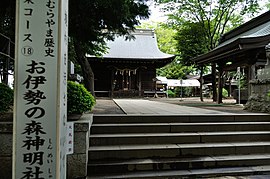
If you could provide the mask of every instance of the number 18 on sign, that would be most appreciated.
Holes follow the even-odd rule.
[[[16,21],[16,43],[15,84],[15,92],[13,142],[13,179],[66,179],[66,106],[67,105],[66,98],[67,94],[66,90],[67,70],[68,20],[68,1],[64,0],[17,0]]]

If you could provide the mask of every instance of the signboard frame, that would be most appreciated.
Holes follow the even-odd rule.
[[[48,179],[52,178],[60,179],[66,179],[66,148],[67,94],[66,89],[67,85],[68,23],[68,1],[62,0],[46,0],[42,1],[30,0],[17,0],[16,9],[16,36],[15,59],[14,123],[13,132],[13,179],[23,178],[40,179]]]

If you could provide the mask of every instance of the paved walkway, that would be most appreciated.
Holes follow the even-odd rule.
[[[96,105],[94,107],[92,112],[95,114],[124,114],[124,113],[118,105],[117,107],[117,105],[113,100],[109,99],[107,99],[97,98],[96,103]]]
[[[211,114],[215,115],[220,114],[243,114],[258,115],[261,113],[253,113],[243,110],[241,106],[238,106],[233,104],[230,106],[226,105],[217,107],[215,106],[211,109],[207,108],[207,104],[209,107],[209,103],[200,104],[196,107],[187,106],[191,103],[183,103],[176,99],[174,101],[170,100],[170,101],[161,99],[157,100],[149,99],[151,100],[145,99],[116,99],[110,100],[102,99],[98,99],[95,107],[93,111],[94,114],[124,114],[131,115],[135,114],[146,115],[181,115],[190,115]],[[222,110],[220,110],[221,108],[222,106]],[[194,103],[191,104],[194,105]]]
[[[127,114],[155,114],[164,115],[168,114],[172,115],[177,114],[226,114],[223,112],[217,111],[192,107],[185,106],[181,106],[173,104],[166,103],[141,99],[114,99],[114,100],[119,107]]]

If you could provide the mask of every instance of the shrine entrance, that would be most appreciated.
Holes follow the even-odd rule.
[[[138,83],[139,79],[139,73],[138,68],[134,69],[129,69],[127,68],[123,69],[119,69],[115,68],[114,73],[112,77],[112,96],[115,97],[131,97],[140,96],[140,84]]]
[[[122,90],[126,91],[127,90],[138,90],[137,77],[138,79],[137,70],[138,69],[131,70],[133,69],[116,69],[115,72],[113,79],[113,91],[117,91]]]

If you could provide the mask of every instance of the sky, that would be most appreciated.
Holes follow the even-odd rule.
[[[153,0],[151,0],[146,3],[149,5],[150,9],[150,15],[149,19],[143,20],[141,20],[142,23],[147,22],[165,22],[167,20],[166,13],[164,13],[161,9],[162,6],[157,6]],[[262,10],[258,15],[259,15],[267,11],[267,7],[266,9],[265,4],[269,1],[267,0],[261,0],[261,3],[260,4],[263,9]],[[248,18],[244,21],[246,21],[250,20],[250,18]]]
[[[147,3],[149,7],[150,11],[150,15],[149,19],[143,20],[141,20],[142,24],[144,22],[152,22],[150,21],[159,22],[163,22],[167,20],[166,14],[163,11],[162,13],[161,7],[163,6],[158,6],[154,4],[156,3],[152,1],[148,1]]]

